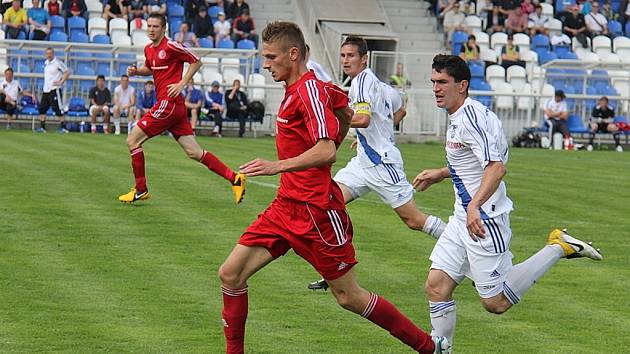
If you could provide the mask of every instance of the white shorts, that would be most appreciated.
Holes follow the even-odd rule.
[[[395,209],[409,202],[413,197],[413,188],[406,178],[402,164],[381,164],[370,167],[363,167],[359,165],[358,157],[353,157],[346,166],[337,172],[333,179],[338,183],[342,184],[349,188],[353,198],[356,199],[372,191],[376,192],[383,201]]]
[[[89,109],[89,112],[90,116],[92,115],[94,111],[97,107],[96,105],[91,105]],[[110,110],[109,106],[102,106],[103,109],[103,113],[106,109],[108,112],[112,110]]]
[[[503,284],[512,266],[512,260],[513,256],[509,249],[512,236],[509,221],[509,213],[505,213],[488,220],[482,220],[486,233],[485,238],[475,241],[470,237],[464,220],[451,216],[444,232],[438,240],[431,254],[432,268],[444,271],[458,284],[462,282],[465,276],[475,281],[476,290],[482,298],[491,298],[503,292]]]

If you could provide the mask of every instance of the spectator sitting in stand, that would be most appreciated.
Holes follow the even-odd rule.
[[[48,13],[49,16],[57,16],[61,14],[61,9],[58,0],[49,0],[47,5]]]
[[[258,41],[258,35],[256,34],[254,21],[249,15],[249,10],[243,10],[241,16],[237,18],[234,22],[232,26],[232,40],[236,43],[242,39],[248,39],[254,42],[257,47]]]
[[[188,23],[182,22],[180,26],[180,30],[175,37],[175,41],[179,42],[185,47],[200,47],[198,40],[195,34],[189,31]]]
[[[152,107],[157,103],[157,98],[155,89],[153,81],[149,80],[150,81],[145,82],[143,91],[139,93],[136,101],[137,103],[137,108],[136,112],[135,121],[130,118],[128,120],[128,127],[127,132],[130,133],[136,121],[140,120],[142,116],[150,112]]]
[[[569,13],[563,16],[561,20],[563,24],[563,33],[564,33],[571,38],[575,37],[582,47],[588,49],[588,43],[586,37],[586,33],[587,29],[585,24],[585,20],[583,15],[579,13],[579,7],[576,5],[571,6]]]
[[[233,80],[233,85],[231,89],[226,91],[224,96],[227,108],[227,116],[231,118],[239,120],[239,137],[243,137],[245,130],[245,125],[248,114],[247,108],[248,103],[248,99],[246,94],[240,90],[240,80]]]
[[[513,10],[511,10],[509,15],[505,22],[506,28],[507,33],[524,33],[527,31],[528,21],[528,16],[521,11],[521,7],[518,7]]]
[[[604,96],[599,99],[597,106],[593,108],[590,120],[589,127],[590,127],[589,140],[587,147],[588,152],[593,150],[593,141],[596,133],[612,133],[616,146],[616,151],[623,152],[623,148],[620,143],[619,132],[619,128],[614,122],[614,110],[609,105],[608,97]]]
[[[110,119],[110,107],[112,100],[110,91],[105,85],[105,77],[102,75],[97,75],[96,86],[90,89],[89,95],[90,105],[89,112],[91,119],[91,130],[92,134],[96,134],[97,128],[96,119],[98,114],[102,112],[104,119],[103,128],[104,134],[109,134],[109,130],[108,127]]]
[[[193,24],[193,29],[195,34],[197,38],[206,38],[214,41],[214,30],[211,18],[208,15],[207,10],[204,5],[203,7],[199,7],[199,12],[195,18]]]
[[[2,23],[4,28],[5,34],[6,39],[18,39],[20,32],[24,32],[26,35],[27,23],[27,12],[21,6],[21,0],[14,0],[11,7],[7,9],[4,14]]]
[[[212,116],[215,125],[214,126],[212,135],[214,136],[221,137],[222,131],[222,118],[225,106],[224,97],[220,90],[220,85],[218,81],[212,81],[211,88],[207,91],[205,96],[206,106],[208,110],[208,116]]]
[[[43,8],[38,5],[40,4],[39,0],[32,0],[33,7],[27,11],[29,25],[31,26],[32,36],[32,40],[45,40],[49,33],[51,28],[51,24],[49,18],[48,12]]]
[[[64,0],[62,3],[62,10],[66,18],[69,18],[73,16],[84,17],[82,18],[88,19],[87,6],[84,0]]]
[[[610,36],[608,29],[608,21],[604,15],[598,12],[600,6],[598,2],[593,2],[591,6],[592,6],[592,10],[589,14],[585,16],[585,21],[587,29],[591,37],[592,38],[599,35]]]
[[[565,140],[565,149],[568,148],[568,142],[566,142],[570,138],[570,134],[567,123],[568,115],[568,108],[565,100],[566,96],[562,90],[556,90],[554,96],[554,97],[547,100],[544,106],[544,117],[551,128],[551,133],[552,137],[555,132],[560,132]]]
[[[214,30],[216,43],[224,39],[230,39],[231,25],[226,19],[224,12],[219,12],[218,17],[214,24]]]
[[[226,10],[227,19],[234,20],[242,15],[245,10],[249,11],[249,5],[243,0],[236,0],[228,6]]]
[[[120,118],[124,115],[128,121],[132,121],[136,114],[135,112],[136,106],[136,97],[135,88],[129,85],[129,78],[126,74],[121,76],[120,84],[114,88],[114,102],[113,113],[115,129],[115,135],[120,135]]]
[[[501,12],[499,6],[493,6],[491,11],[488,14],[488,16],[486,28],[486,32],[490,34],[497,32],[503,32],[505,24],[505,16]]]
[[[139,19],[145,19],[147,18],[147,14],[145,11],[145,4],[144,0],[130,0],[129,4],[130,14],[129,16],[130,20]]]
[[[519,47],[513,44],[513,34],[508,34],[507,38],[507,42],[505,46],[503,46],[501,54],[502,62],[502,66],[506,69],[513,65],[517,65],[525,67],[525,61],[520,60],[519,51]]]
[[[476,37],[473,35],[469,35],[467,41],[462,46],[459,55],[462,59],[468,63],[473,62],[478,62],[480,58],[480,48],[476,42]]]
[[[186,3],[186,9],[185,14],[186,18],[186,22],[191,23],[192,23],[199,13],[199,9],[202,7],[207,8],[206,1],[204,0],[188,0],[184,3]],[[193,28],[194,30],[194,25]]]
[[[520,6],[522,13],[528,16],[533,13],[534,13],[535,9],[535,7],[531,0],[523,0],[520,5]]]
[[[562,33],[556,33],[551,36],[550,40],[550,44],[555,47],[558,46],[570,46],[571,44],[571,40],[566,34]]]
[[[443,23],[444,29],[445,43],[449,49],[453,46],[451,42],[453,33],[458,30],[462,31],[465,30],[464,23],[465,19],[465,15],[460,11],[460,3],[454,3],[451,10],[445,13]]]
[[[146,14],[150,14],[151,13],[156,12],[162,15],[166,15],[167,10],[166,1],[164,0],[145,0],[145,5],[144,10]]]
[[[390,85],[402,89],[411,86],[411,83],[408,79],[404,74],[404,68],[402,63],[397,63],[396,70],[396,72],[390,76]]]
[[[535,36],[533,35],[539,34],[548,35],[548,31],[545,27],[545,24],[549,21],[549,17],[542,13],[542,7],[539,3],[535,7],[535,11],[528,16],[528,26],[530,30],[530,36]]]
[[[204,97],[203,93],[199,89],[194,86],[194,81],[191,79],[183,93],[185,97],[185,105],[187,109],[190,118],[190,122],[193,132],[196,128],[196,126],[201,109],[204,105]]]
[[[109,22],[110,19],[116,18],[120,18],[127,19],[129,12],[129,4],[128,0],[108,0],[108,1],[104,8],[103,13],[103,18]]]

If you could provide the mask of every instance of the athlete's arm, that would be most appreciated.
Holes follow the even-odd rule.
[[[128,76],[137,76],[135,75],[142,76],[148,76],[152,75],[152,71],[149,67],[145,66],[143,66],[139,68],[138,69],[136,65],[132,65],[127,68],[127,72]]]
[[[407,112],[405,108],[403,107],[402,106],[399,110],[394,113],[394,125],[398,125],[403,119],[406,116]]]
[[[419,191],[424,191],[428,189],[432,185],[441,181],[446,178],[450,178],[450,173],[447,167],[443,167],[445,168],[424,170],[414,178],[412,184],[415,189]]]
[[[369,109],[369,104],[365,103],[360,103],[356,105],[356,109],[354,114],[352,117],[350,127],[355,128],[364,128],[368,127],[370,123],[371,117]],[[368,109],[366,112],[366,104]]]
[[[468,205],[467,212],[467,227],[471,235],[477,236],[481,238],[485,238],[485,231],[481,221],[479,208],[496,192],[506,172],[505,166],[502,161],[489,161],[484,170],[479,190],[477,191]]]
[[[284,160],[272,161],[263,160],[258,158],[245,164],[240,167],[240,172],[245,174],[250,177],[265,175],[274,175],[279,173],[303,170],[314,167],[317,167],[334,163],[336,160],[336,150],[335,141],[328,139],[319,139],[315,145],[308,150],[298,156]]]
[[[184,76],[181,81],[177,84],[171,84],[167,86],[168,90],[168,94],[170,97],[174,97],[178,96],[186,85],[192,78],[202,65],[202,62],[199,60],[189,64],[188,68]]]
[[[349,107],[345,107],[345,108],[337,110],[334,113],[339,121],[339,127],[340,131],[339,135],[340,137],[339,141],[341,142],[346,136],[350,128],[353,115],[354,111]]]

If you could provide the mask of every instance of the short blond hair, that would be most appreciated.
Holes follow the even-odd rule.
[[[306,54],[306,45],[303,34],[298,25],[292,22],[284,21],[273,21],[266,26],[262,33],[262,39],[263,43],[279,43],[287,50],[292,47],[295,47],[299,50],[301,59],[305,60]]]

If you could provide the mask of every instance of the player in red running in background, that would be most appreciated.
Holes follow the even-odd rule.
[[[274,201],[248,228],[219,270],[223,294],[223,322],[228,354],[244,353],[245,326],[248,312],[248,297],[247,280],[256,272],[291,249],[306,260],[327,280],[338,303],[344,308],[365,317],[420,353],[449,353],[450,344],[442,337],[432,337],[417,327],[385,299],[360,287],[356,280],[353,266],[357,263],[352,242],[352,224],[346,211],[341,190],[331,177],[331,167],[336,158],[336,148],[343,138],[339,133],[343,128],[333,113],[333,101],[327,93],[326,85],[305,67],[305,45],[303,35],[298,26],[291,22],[271,22],[262,33],[264,68],[270,71],[275,82],[286,82],[286,92],[278,112],[276,144],[278,161],[256,159],[241,166],[241,172],[250,177],[281,174],[278,194]]]
[[[168,130],[190,158],[199,161],[210,169],[230,182],[235,196],[236,203],[240,203],[244,195],[246,178],[244,174],[234,172],[210,152],[202,149],[197,142],[187,116],[187,111],[181,93],[186,84],[200,68],[202,64],[198,57],[177,42],[169,40],[165,35],[166,19],[162,14],[152,13],[147,20],[147,34],[151,42],[145,46],[144,52],[146,60],[144,66],[139,68],[132,66],[127,70],[129,76],[139,75],[144,76],[153,75],[157,93],[157,102],[148,113],[139,120],[128,136],[127,143],[131,156],[132,167],[135,178],[135,185],[129,193],[119,196],[121,202],[132,203],[138,200],[144,200],[150,198],[146,182],[144,156],[142,145],[145,141]],[[182,75],[184,62],[190,64],[183,78]]]

